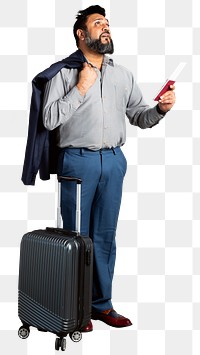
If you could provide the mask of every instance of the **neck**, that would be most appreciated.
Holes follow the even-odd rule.
[[[80,48],[84,55],[88,61],[88,62],[92,64],[100,70],[103,62],[103,59],[104,55],[90,50],[91,49],[85,48]]]

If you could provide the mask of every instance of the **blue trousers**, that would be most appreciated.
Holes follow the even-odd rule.
[[[119,147],[112,149],[104,149],[97,151],[93,151],[83,148],[66,148],[62,149],[59,157],[58,174],[65,176],[74,176],[82,179],[81,206],[81,234],[89,237],[93,240],[94,254],[93,287],[93,297],[92,308],[97,311],[101,311],[112,308],[112,283],[116,254],[116,245],[115,238],[118,218],[121,201],[123,180],[126,172],[127,164],[126,160],[121,149]],[[74,230],[75,226],[75,207],[76,205],[75,194],[76,187],[75,183],[63,181],[61,185],[61,211],[63,222],[63,228],[70,230]]]

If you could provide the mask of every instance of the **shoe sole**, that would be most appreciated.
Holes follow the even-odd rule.
[[[119,325],[112,325],[105,321],[105,320],[95,317],[91,317],[92,320],[97,320],[101,321],[106,324],[112,327],[118,328],[122,328],[130,326],[132,326],[132,323],[127,325],[121,325],[123,326]]]

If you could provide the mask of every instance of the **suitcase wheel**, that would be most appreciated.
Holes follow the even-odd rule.
[[[66,339],[64,338],[56,338],[55,343],[55,350],[59,350],[61,348],[62,351],[65,351],[66,349]]]
[[[73,342],[79,342],[82,338],[82,333],[78,331],[74,331],[74,332],[69,334],[70,337]]]
[[[25,339],[28,338],[29,334],[30,334],[30,330],[28,326],[24,326],[24,325],[20,327],[18,331],[18,335],[21,339]]]

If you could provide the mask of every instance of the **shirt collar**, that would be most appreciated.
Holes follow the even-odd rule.
[[[108,56],[109,55],[104,55],[103,61],[103,65],[107,65],[114,66],[114,64],[113,59]],[[88,62],[88,61],[86,57],[84,56],[86,60],[87,64]]]
[[[106,55],[105,56],[104,54],[103,65],[107,65],[114,66],[114,64],[113,59]]]

